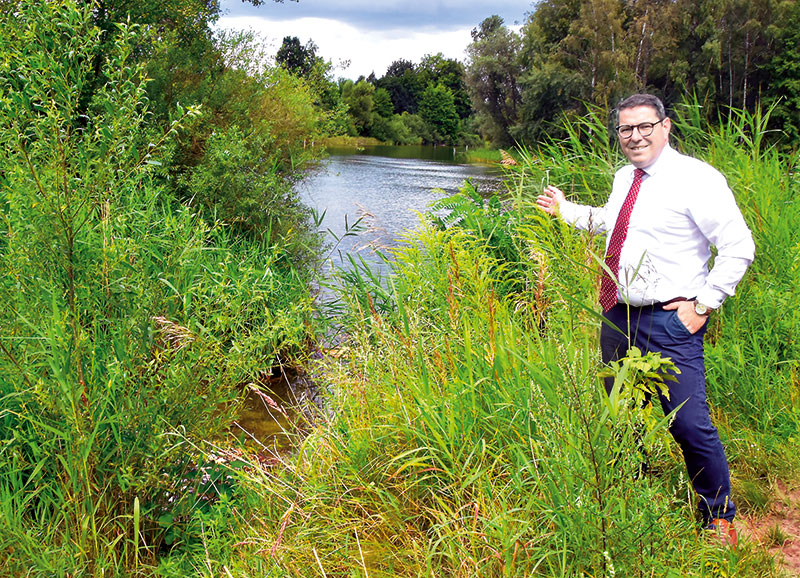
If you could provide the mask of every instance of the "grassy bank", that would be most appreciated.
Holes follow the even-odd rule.
[[[292,576],[781,576],[781,569],[761,545],[745,539],[737,551],[723,550],[702,536],[690,484],[660,411],[639,407],[632,386],[659,387],[653,373],[667,362],[655,356],[631,356],[612,371],[624,386],[619,396],[606,397],[599,380],[595,275],[599,242],[535,211],[534,198],[548,179],[583,201],[597,201],[608,192],[613,168],[623,160],[605,138],[604,121],[590,117],[566,127],[572,138],[527,152],[515,175],[516,204],[511,214],[461,203],[462,224],[445,231],[426,225],[396,254],[391,278],[379,285],[367,272],[351,277],[342,295],[350,306],[343,321],[349,333],[347,356],[313,368],[328,395],[326,412],[318,413],[311,434],[299,441],[296,453],[271,466],[239,470],[236,491],[204,518],[205,537],[165,562],[164,571],[175,573]],[[774,499],[776,479],[796,484],[800,470],[796,449],[800,426],[800,400],[797,393],[796,313],[800,297],[795,281],[800,232],[795,160],[761,145],[765,119],[744,114],[720,128],[709,128],[695,106],[685,108],[676,120],[682,148],[711,162],[726,174],[757,241],[758,257],[739,290],[715,318],[707,340],[709,399],[731,460],[736,496],[742,515],[759,513]],[[646,476],[639,474],[643,442],[653,467]]]
[[[245,195],[225,225],[206,213],[171,196],[170,154],[202,110],[177,110],[167,127],[153,125],[141,67],[133,59],[139,31],[125,26],[108,46],[92,22],[93,6],[67,1],[21,4],[2,18],[0,77],[0,536],[0,576],[368,576],[372,577],[779,576],[781,570],[762,547],[746,539],[738,551],[723,551],[701,537],[689,483],[661,415],[636,402],[636,388],[658,388],[657,372],[667,360],[633,355],[612,370],[623,388],[609,399],[600,385],[595,275],[600,242],[534,210],[534,197],[550,181],[584,202],[600,202],[621,159],[605,137],[605,119],[590,116],[565,127],[569,139],[521,153],[511,178],[512,208],[496,199],[486,203],[467,189],[445,222],[430,219],[395,254],[387,280],[359,269],[342,276],[340,324],[347,338],[336,354],[308,364],[325,403],[302,408],[294,452],[280,456],[206,444],[224,438],[244,388],[260,384],[263,373],[287,358],[301,358],[313,340],[314,315],[307,256],[316,246],[297,221],[278,223],[259,198]],[[731,458],[736,495],[742,514],[759,514],[777,499],[776,484],[799,482],[800,394],[797,390],[800,220],[796,159],[763,146],[764,118],[740,114],[720,128],[709,128],[698,106],[686,106],[674,123],[684,149],[712,162],[726,174],[757,240],[758,257],[736,295],[716,316],[708,335],[709,400]],[[232,199],[231,190],[250,193],[251,173],[235,172],[250,150],[227,148],[241,133],[232,129],[215,147],[214,159],[190,186]],[[235,217],[243,208],[271,229],[255,233]],[[276,210],[294,205],[282,180],[273,190]],[[646,476],[640,472],[642,444],[653,467]]]
[[[485,148],[475,148],[466,151],[463,153],[468,162],[473,163],[495,164],[500,163],[503,159],[502,153],[499,149]]]

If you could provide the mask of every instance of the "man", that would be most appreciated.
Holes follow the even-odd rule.
[[[671,123],[659,98],[637,93],[618,105],[618,133],[620,145],[630,164],[617,171],[607,204],[599,208],[571,203],[557,187],[548,186],[536,202],[547,214],[558,215],[575,227],[608,233],[605,263],[616,278],[603,274],[600,299],[606,321],[601,330],[601,350],[604,364],[625,355],[630,345],[669,356],[680,370],[677,382],[669,382],[670,399],[660,396],[665,414],[682,405],[669,429],[681,447],[689,476],[700,499],[700,507],[707,529],[715,530],[724,544],[736,545],[737,537],[732,523],[736,510],[730,495],[730,480],[727,460],[716,428],[712,425],[706,400],[703,343],[708,318],[734,290],[754,257],[754,242],[724,177],[707,163],[679,154],[668,143]],[[718,249],[712,270],[708,270],[712,244]]]

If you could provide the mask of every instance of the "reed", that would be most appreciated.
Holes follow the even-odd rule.
[[[693,509],[694,498],[666,426],[668,418],[641,403],[640,390],[657,388],[669,361],[634,351],[609,369],[598,360],[595,276],[599,242],[535,211],[535,195],[550,181],[586,202],[600,202],[621,159],[598,110],[565,125],[566,139],[523,152],[508,176],[512,205],[478,199],[469,189],[448,204],[463,218],[421,224],[389,258],[389,275],[382,278],[354,258],[340,277],[342,357],[310,363],[326,404],[304,408],[303,436],[295,432],[296,451],[268,457],[207,445],[227,424],[239,389],[276,360],[307,348],[312,314],[307,276],[292,266],[290,248],[245,239],[164,198],[157,156],[197,111],[187,111],[162,135],[149,130],[140,70],[128,62],[136,31],[123,29],[114,53],[107,56],[109,82],[84,111],[75,97],[99,41],[87,7],[66,1],[28,4],[3,22],[2,53],[12,55],[0,65],[2,162],[0,317],[0,569],[6,575],[325,576],[500,576],[780,576],[768,552],[748,540],[736,551],[721,550],[702,539]],[[797,479],[798,402],[796,337],[798,228],[796,158],[765,144],[766,115],[734,113],[723,123],[707,124],[695,102],[676,112],[681,146],[715,164],[729,179],[755,236],[760,255],[738,292],[715,318],[708,345],[709,395],[729,450],[743,511],[766,507],[770,478]],[[41,48],[56,40],[72,43],[73,60]],[[608,397],[600,378],[610,373],[618,384]],[[652,469],[642,472],[643,451]]]

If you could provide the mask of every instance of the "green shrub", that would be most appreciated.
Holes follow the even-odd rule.
[[[320,243],[314,232],[309,211],[301,204],[293,187],[304,175],[308,162],[317,159],[321,151],[313,145],[323,125],[336,120],[320,110],[318,97],[309,83],[291,74],[284,68],[265,65],[264,49],[252,34],[235,34],[220,32],[213,39],[201,38],[187,44],[166,33],[146,65],[148,74],[154,80],[148,83],[148,97],[156,114],[150,119],[155,124],[165,124],[169,114],[181,105],[197,105],[202,112],[190,129],[179,133],[165,162],[165,186],[176,198],[201,210],[206,219],[224,221],[240,233],[281,245],[298,265],[305,267],[312,263]]]
[[[191,210],[169,201],[161,188],[157,155],[195,113],[191,110],[174,119],[164,135],[151,131],[141,69],[131,60],[137,29],[122,26],[100,76],[93,68],[101,44],[99,31],[91,24],[93,5],[64,0],[55,2],[27,2],[0,17],[0,194],[0,328],[0,566],[4,573],[38,575],[120,574],[144,569],[196,508],[213,501],[220,488],[206,481],[208,470],[187,442],[221,436],[232,419],[241,387],[277,362],[278,355],[303,347],[308,336],[309,302],[306,277],[296,271],[286,250],[242,239],[225,226],[207,224]]]
[[[516,229],[516,213],[512,212],[510,206],[504,206],[498,194],[494,194],[487,199],[482,196],[471,181],[467,180],[456,195],[440,199],[432,203],[428,217],[439,229],[444,230],[456,226],[483,241],[496,261],[495,272],[499,275],[503,270],[503,275],[507,281],[500,283],[498,289],[502,295],[521,289],[522,284],[514,282],[522,278],[519,271],[515,271],[521,264],[520,243]]]

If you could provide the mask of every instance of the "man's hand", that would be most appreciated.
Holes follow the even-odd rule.
[[[556,187],[551,185],[544,189],[543,194],[537,197],[537,205],[547,213],[553,216],[557,216],[560,204],[565,198],[564,193]]]
[[[677,301],[663,306],[663,310],[677,310],[677,314],[679,319],[690,332],[694,334],[706,324],[708,315],[697,315],[694,309],[694,305],[692,301]]]

